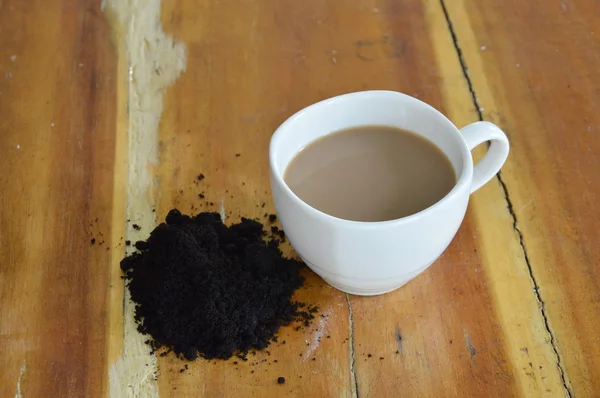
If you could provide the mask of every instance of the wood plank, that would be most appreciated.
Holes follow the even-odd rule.
[[[323,54],[321,49],[310,49],[306,38],[310,26],[302,26],[306,20],[318,21],[311,17],[320,7],[315,3],[307,7],[291,2],[243,2],[186,1],[163,8],[165,29],[183,41],[189,50],[187,70],[167,94],[160,134],[162,153],[159,173],[161,184],[159,211],[162,215],[174,205],[187,210],[208,209],[225,212],[229,223],[243,216],[264,218],[264,214],[274,212],[270,194],[267,150],[270,137],[275,128],[293,112],[327,94],[316,90],[309,71],[320,68],[312,63],[323,62],[332,65],[332,49]],[[350,370],[349,318],[345,295],[329,287],[313,274],[307,271],[307,288],[298,292],[296,299],[320,305],[323,313],[310,329],[297,331],[286,328],[280,334],[279,343],[243,362],[234,358],[228,361],[198,361],[190,365],[189,372],[180,373],[181,362],[172,358],[159,358],[161,373],[159,384],[161,396],[176,393],[193,395],[201,391],[203,396],[352,396],[353,383]],[[193,182],[200,172],[207,178],[196,186]],[[324,71],[315,79],[324,81],[331,71]],[[285,377],[286,385],[277,385],[279,376]],[[206,200],[199,200],[198,195],[202,191]],[[288,21],[290,11],[296,18]]]
[[[598,241],[597,225],[600,220],[600,158],[598,154],[600,150],[600,116],[597,111],[600,100],[600,33],[595,30],[600,24],[600,2],[542,1],[522,2],[511,0],[501,2],[460,0],[446,3],[454,26],[484,118],[501,124],[510,136],[513,152],[502,174],[509,196],[515,221],[515,228],[521,234],[532,276],[538,285],[537,293],[548,327],[552,331],[551,342],[558,355],[557,362],[564,374],[564,382],[571,396],[594,396],[600,388],[600,343],[596,334],[600,324],[600,248]]]
[[[399,391],[408,396],[536,396],[561,395],[562,389],[559,372],[554,366],[554,358],[523,255],[514,231],[501,186],[497,181],[493,181],[472,196],[467,216],[457,236],[445,254],[422,275],[396,292],[376,298],[352,298],[352,305],[355,323],[356,363],[359,396],[393,396]],[[415,41],[411,34],[425,38],[418,54],[423,65],[412,72],[399,89],[426,84],[438,88],[438,95],[428,95],[424,98],[450,117],[458,126],[478,120],[441,6],[437,1],[403,2],[407,9],[391,10],[380,7],[386,15],[403,15],[396,25],[407,27],[406,40]],[[427,65],[434,65],[436,74],[427,74]],[[417,58],[417,54],[406,53],[406,57]],[[475,152],[481,157],[482,148]]]
[[[164,34],[158,21],[160,1],[150,0],[142,3],[130,2],[108,2],[108,11],[115,23],[115,32],[120,43],[124,43],[126,54],[121,58],[132,72],[127,86],[118,88],[128,93],[128,143],[130,159],[128,170],[128,219],[141,226],[141,232],[128,227],[127,238],[133,241],[145,237],[173,206],[189,212],[227,207],[228,221],[241,215],[255,217],[272,210],[268,196],[268,179],[262,163],[266,158],[266,151],[236,151],[226,146],[237,141],[242,148],[248,148],[258,139],[262,139],[265,149],[271,132],[251,130],[252,120],[245,120],[249,134],[240,135],[238,120],[223,113],[217,123],[212,123],[218,113],[205,106],[214,104],[225,111],[236,100],[243,107],[245,98],[236,93],[238,82],[222,79],[211,94],[211,101],[198,101],[197,93],[213,85],[208,69],[198,69],[197,62],[206,65],[194,50],[194,40],[187,41],[188,70],[170,90],[166,88],[179,76],[186,53],[178,40],[186,35],[176,33],[178,41]],[[285,394],[290,389],[329,395],[334,391],[349,395],[352,387],[348,359],[350,348],[344,337],[348,334],[348,314],[345,308],[345,295],[326,286],[312,274],[307,272],[307,288],[298,294],[297,300],[320,303],[324,317],[319,317],[312,331],[285,330],[280,335],[280,343],[246,363],[199,361],[189,365],[189,373],[181,373],[182,362],[172,357],[161,357],[159,362],[161,395],[196,395],[200,387],[206,396],[274,393]],[[142,343],[147,339],[136,332],[132,316],[133,306],[126,298],[125,308],[123,353],[111,367],[111,396],[156,396],[158,392],[151,371],[156,359]],[[215,55],[222,63],[236,61],[230,52],[223,51]],[[196,22],[189,28],[191,34],[203,33]],[[324,367],[336,370],[325,377],[318,370]],[[277,384],[278,376],[286,376],[287,382],[284,387]],[[197,186],[196,176],[201,172],[207,177]],[[197,195],[205,191],[206,201],[201,201]],[[314,352],[324,352],[316,363]],[[212,17],[201,13],[193,13],[193,17]],[[164,112],[159,126],[165,91]],[[294,358],[294,363],[287,363],[286,358]],[[274,117],[281,117],[278,107]],[[204,382],[199,386],[197,382],[199,378]],[[194,2],[187,5],[193,10]]]
[[[113,178],[115,155],[115,87],[116,55],[110,40],[108,25],[100,13],[100,1],[74,2],[70,1],[28,2],[7,0],[0,3],[0,164],[2,171],[0,178],[0,353],[0,396],[98,396],[106,394],[109,296],[113,290],[111,279],[116,274],[122,235],[121,223],[113,223],[113,216],[123,219],[118,206],[113,205]],[[92,238],[96,239],[96,245],[89,244]]]

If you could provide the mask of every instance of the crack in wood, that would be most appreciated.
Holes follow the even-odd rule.
[[[351,393],[353,398],[359,398],[358,384],[355,366],[355,340],[354,336],[353,313],[352,308],[350,300],[348,293],[345,293],[345,296],[348,309],[349,319],[349,346],[350,366],[351,388]]]

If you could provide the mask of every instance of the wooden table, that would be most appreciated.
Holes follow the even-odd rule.
[[[428,397],[443,396],[482,397],[600,396],[600,385],[600,63],[600,2],[593,0],[185,0],[173,1],[145,0],[60,0],[46,1],[0,0],[0,383],[1,397],[190,396]],[[398,90],[427,101],[460,126],[482,119],[497,123],[508,133],[513,150],[500,176],[472,196],[467,216],[451,247],[429,270],[396,292],[372,298],[345,296],[310,273],[298,297],[318,304],[328,317],[307,331],[281,330],[287,345],[275,345],[255,357],[261,364],[197,360],[183,373],[180,359],[150,355],[135,327],[118,265],[125,253],[124,241],[143,239],[173,206],[187,212],[208,208],[225,211],[229,222],[242,215],[262,216],[256,205],[265,201],[272,212],[268,181],[267,147],[273,130],[295,111],[329,96],[367,89]],[[199,200],[193,178],[202,171],[206,176],[202,189],[214,205]]]

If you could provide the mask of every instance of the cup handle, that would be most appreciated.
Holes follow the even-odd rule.
[[[473,150],[475,147],[487,141],[491,141],[491,144],[486,154],[474,167],[471,189],[471,193],[473,193],[489,181],[498,173],[508,157],[509,151],[509,142],[504,132],[494,124],[486,121],[472,123],[460,130],[469,150]]]

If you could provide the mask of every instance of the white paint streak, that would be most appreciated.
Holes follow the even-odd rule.
[[[26,362],[24,359],[20,369],[20,373],[17,382],[16,389],[15,398],[21,398],[23,397],[21,387],[22,380],[25,372],[26,370]]]
[[[163,97],[165,91],[185,69],[185,46],[163,32],[160,18],[161,0],[106,0],[102,6],[109,9],[117,19],[124,37],[128,60],[128,117],[129,121],[128,138],[129,157],[127,202],[127,217],[130,221],[127,231],[127,239],[133,241],[145,239],[156,223],[152,210],[155,206],[155,197],[156,183],[151,167],[158,163],[158,129],[163,106]],[[124,342],[123,355],[109,368],[110,394],[111,398],[132,397],[158,397],[156,357],[145,343],[146,338],[139,333],[134,318],[134,306],[126,288],[124,308]],[[141,228],[139,232],[132,228],[133,224],[138,224]]]
[[[222,197],[220,201],[220,215],[223,222],[225,222],[226,216],[226,212],[224,202],[224,198]]]
[[[464,333],[465,341],[467,349],[472,357],[473,357],[476,355],[476,351],[477,352],[472,343],[469,335],[465,330]]]
[[[312,335],[312,340],[309,346],[306,351],[303,355],[303,361],[308,360],[310,356],[320,345],[321,339],[326,333],[328,328],[327,327],[329,317],[332,315],[332,310],[330,306],[326,309],[328,310],[323,313],[324,316],[320,317],[318,326],[316,331]]]
[[[518,212],[519,213],[526,209],[528,206],[532,204],[534,200],[532,198],[531,200],[520,208]]]

